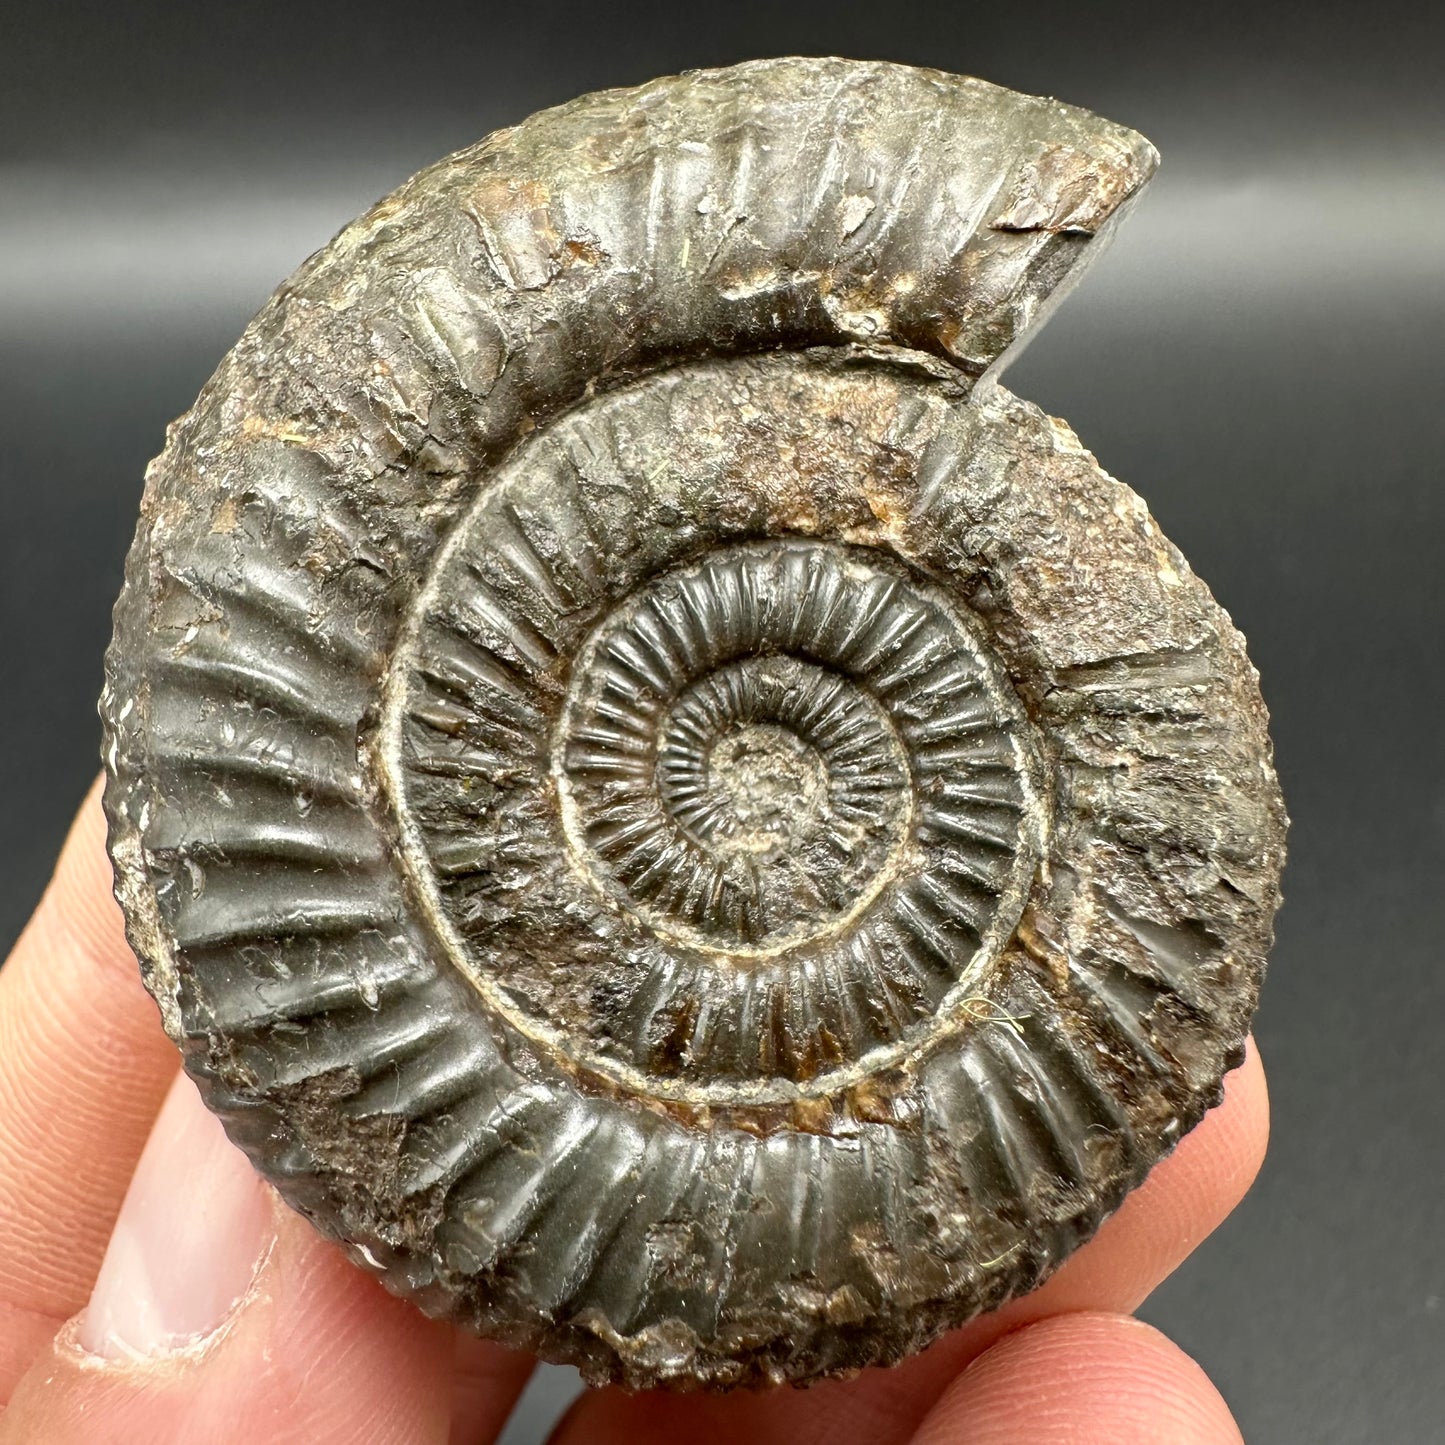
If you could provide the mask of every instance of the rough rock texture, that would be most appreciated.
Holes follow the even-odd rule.
[[[997,386],[1000,360],[1155,165],[1142,138],[1068,107],[940,73],[832,60],[782,60],[675,78],[544,112],[424,171],[350,227],[283,286],[227,357],[150,472],[102,697],[116,884],[149,988],[213,1108],[282,1194],[401,1294],[468,1327],[631,1386],[713,1387],[808,1379],[899,1359],[952,1325],[1033,1287],[1080,1243],[1219,1097],[1253,1011],[1277,902],[1284,822],[1256,680],[1237,632],[1131,492],[1104,474],[1066,428]]]

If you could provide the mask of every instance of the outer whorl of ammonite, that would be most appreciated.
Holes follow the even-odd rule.
[[[304,266],[251,325],[154,466],[116,620],[103,705],[116,884],[148,984],[213,1108],[283,1195],[398,1291],[457,1323],[624,1383],[714,1387],[811,1378],[893,1360],[1039,1282],[1210,1107],[1243,1045],[1277,905],[1284,822],[1255,678],[1238,635],[1135,496],[1102,472],[1066,428],[996,386],[997,365],[1044,299],[1153,168],[1141,138],[1070,108],[938,73],[832,60],[791,60],[693,74],[547,111],[415,177]]]

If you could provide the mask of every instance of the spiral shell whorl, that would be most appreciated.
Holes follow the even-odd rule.
[[[1068,107],[906,67],[803,60],[759,63],[590,98],[538,116],[420,174],[347,230],[278,291],[173,433],[149,480],[102,697],[116,884],[147,982],[213,1107],[281,1192],[401,1293],[472,1328],[636,1387],[800,1380],[892,1360],[1031,1285],[1069,1253],[1212,1101],[1245,1033],[1276,904],[1283,822],[1255,680],[1236,633],[1132,495],[1102,474],[1065,429],[993,386],[978,386],[1154,164],[1146,141]],[[847,595],[857,635],[829,623],[828,588]]]
[[[947,1024],[949,997],[1011,932],[1037,863],[1043,810],[1030,727],[1005,675],[954,604],[885,554],[792,537],[714,545],[729,529],[718,500],[765,499],[766,476],[731,467],[728,485],[700,490],[672,528],[674,550],[696,560],[655,571],[660,540],[640,578],[621,564],[604,576],[608,549],[583,478],[544,468],[545,492],[524,447],[458,530],[422,598],[412,643],[397,653],[413,680],[395,691],[383,751],[394,761],[389,785],[410,828],[412,871],[461,967],[522,1030],[643,1094],[736,1104],[830,1092],[916,1047],[920,1023]],[[648,408],[650,391],[691,392],[701,414],[715,373],[703,368],[573,414],[551,441],[597,454],[618,416]],[[891,988],[881,960],[908,957],[908,988]],[[639,527],[656,507],[633,478]],[[530,938],[540,929],[550,941],[540,965]]]

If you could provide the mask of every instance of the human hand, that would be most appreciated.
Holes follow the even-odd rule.
[[[0,976],[0,1445],[484,1445],[497,1437],[532,1366],[527,1356],[457,1334],[390,1296],[276,1199],[202,1106],[140,983],[112,896],[96,790],[81,809],[49,889]],[[1225,1404],[1194,1361],[1130,1313],[1237,1204],[1260,1167],[1268,1130],[1264,1077],[1254,1050],[1227,1082],[1225,1099],[1076,1255],[1036,1292],[951,1334],[904,1365],[810,1388],[709,1397],[591,1392],[578,1401],[554,1436],[554,1445],[733,1445],[1145,1445],[1226,1445],[1241,1438]]]

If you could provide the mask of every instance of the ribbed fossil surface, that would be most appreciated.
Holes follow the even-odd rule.
[[[116,883],[147,982],[211,1105],[281,1193],[399,1292],[465,1326],[632,1386],[716,1387],[810,1378],[892,1361],[1040,1282],[1219,1098],[1222,1073],[1240,1058],[1277,906],[1284,822],[1257,683],[1237,632],[1131,492],[1102,472],[1067,429],[996,384],[1005,353],[1155,165],[1146,141],[1073,108],[940,73],[837,60],[779,60],[678,77],[549,110],[423,171],[346,230],[278,290],[179,424],[149,476],[102,697]]]

